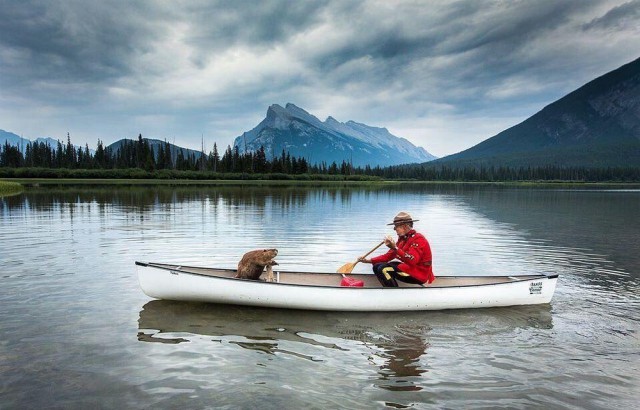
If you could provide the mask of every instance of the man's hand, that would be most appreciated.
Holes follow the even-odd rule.
[[[386,246],[393,250],[394,250],[397,248],[395,240],[391,237],[390,236],[386,236],[384,242]]]
[[[360,256],[359,258],[358,256],[358,262],[365,263],[371,263],[371,260],[366,259],[364,256]]]

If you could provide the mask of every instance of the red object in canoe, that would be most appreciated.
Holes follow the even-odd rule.
[[[340,286],[345,287],[363,287],[365,283],[361,280],[356,279],[351,277],[345,276],[341,281]]]

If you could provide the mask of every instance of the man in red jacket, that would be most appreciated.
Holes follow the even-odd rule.
[[[417,284],[432,283],[435,279],[432,269],[432,255],[429,243],[425,237],[413,229],[413,222],[417,222],[407,212],[400,212],[389,225],[394,225],[394,229],[398,235],[397,243],[390,237],[385,238],[385,245],[389,246],[389,251],[385,254],[369,259],[362,257],[358,258],[360,262],[373,264],[373,270],[380,283],[385,287],[398,287],[397,280],[408,283]]]

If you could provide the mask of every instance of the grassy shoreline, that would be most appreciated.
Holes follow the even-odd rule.
[[[173,180],[159,179],[135,179],[67,178],[2,178],[3,180],[19,183],[25,186],[60,185],[110,185],[159,186],[214,186],[218,185],[223,186],[249,186],[253,185],[272,186],[289,186],[302,185],[306,186],[337,185],[367,185],[390,184],[398,183],[398,181],[384,181],[380,180],[374,181],[327,180],[238,180],[232,179],[228,180],[220,179],[205,180],[195,179],[177,179]]]
[[[631,189],[640,189],[640,183],[634,182],[587,182],[565,181],[506,181],[502,182],[496,181],[489,182],[485,181],[427,181],[405,180],[366,180],[362,181],[354,180],[240,180],[232,179],[228,180],[220,179],[209,180],[177,179],[123,179],[101,178],[1,178],[0,183],[0,196],[4,191],[20,193],[25,187],[33,187],[51,185],[76,185],[80,186],[89,185],[146,186],[352,186],[412,184],[419,185],[461,185],[536,188],[588,188]]]
[[[17,182],[13,181],[0,180],[0,197],[20,194],[24,189],[23,185]]]

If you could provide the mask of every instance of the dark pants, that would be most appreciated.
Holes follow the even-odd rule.
[[[385,287],[398,287],[397,279],[406,283],[417,284],[422,284],[422,282],[414,278],[407,273],[403,272],[398,269],[399,262],[390,262],[388,263],[380,263],[373,265],[373,271],[380,283]]]

